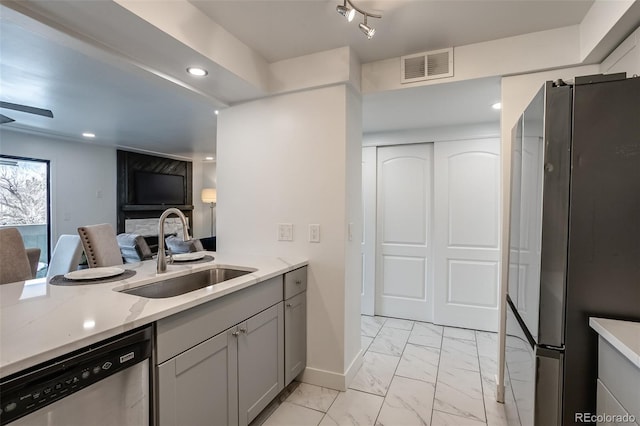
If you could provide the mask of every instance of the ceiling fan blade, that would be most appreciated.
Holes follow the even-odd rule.
[[[50,110],[39,108],[23,105],[0,101],[0,108],[5,108],[28,113],[42,116],[46,117],[53,118],[53,114]]]
[[[0,124],[4,124],[14,122],[15,120],[2,114],[0,114]]]

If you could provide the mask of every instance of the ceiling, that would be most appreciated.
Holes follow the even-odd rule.
[[[53,119],[2,108],[0,113],[17,120],[13,123],[2,125],[2,130],[8,129],[41,133],[71,140],[83,141],[82,132],[91,132],[97,135],[90,143],[117,146],[188,157],[212,155],[215,151],[216,116],[215,105],[149,73],[142,73],[131,67],[121,67],[85,54],[69,46],[48,30],[41,34],[39,26],[27,28],[6,18],[5,12],[0,20],[0,100],[48,109],[54,113]]]
[[[80,43],[67,35],[0,5],[0,100],[50,109],[56,118],[51,119],[4,109],[0,112],[15,119],[16,123],[4,124],[0,128],[48,134],[66,139],[86,142],[80,134],[88,130],[98,135],[91,143],[119,146],[198,159],[215,153],[216,115],[212,112],[221,105],[214,100],[182,87],[189,84],[163,77],[157,73],[93,46]],[[384,14],[383,19],[368,22],[379,31],[371,41],[358,31],[356,21],[349,24],[335,12],[336,0],[245,1],[192,1],[192,3],[270,61],[350,45],[364,62],[450,46],[454,46],[578,23],[583,17],[592,1],[537,1],[515,0],[491,1],[411,1],[401,0],[374,2],[354,0],[358,6]],[[363,130],[367,132],[496,121],[500,115],[489,106],[500,98],[499,78],[443,84],[368,95],[363,98]]]
[[[367,11],[382,14],[382,19],[369,18],[368,24],[376,28],[376,36],[368,41],[357,25],[363,17],[358,14],[350,24],[335,11],[341,0],[190,0],[192,4],[271,62],[349,45],[354,49],[363,63],[420,52],[470,44],[577,24],[581,22],[594,0],[372,0],[352,0],[355,5]]]

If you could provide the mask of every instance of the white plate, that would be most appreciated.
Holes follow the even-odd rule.
[[[206,254],[203,252],[192,252],[188,253],[183,253],[173,254],[173,260],[177,262],[181,262],[199,260],[204,258]]]
[[[63,275],[64,277],[71,280],[86,280],[93,279],[106,278],[116,276],[122,274],[125,270],[121,268],[115,267],[97,267],[95,268],[90,268],[79,270],[73,271]]]

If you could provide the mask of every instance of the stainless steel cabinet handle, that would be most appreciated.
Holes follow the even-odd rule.
[[[285,307],[286,305],[286,307],[290,307],[293,305],[290,303],[286,303]]]
[[[242,333],[246,333],[247,331],[247,329],[245,328],[240,328],[240,332]]]
[[[302,283],[302,281],[300,280],[296,280],[295,283],[297,285],[301,285]]]
[[[233,334],[232,335],[236,337],[241,333],[239,331],[235,331],[231,333]]]

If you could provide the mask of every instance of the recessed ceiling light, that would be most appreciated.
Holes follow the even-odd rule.
[[[492,108],[496,110],[500,110],[501,108],[501,103],[499,102],[492,104]]]
[[[88,138],[95,138],[96,135],[94,133],[90,132],[83,132],[82,135],[83,137]]]
[[[202,77],[202,76],[206,76],[208,73],[205,69],[197,67],[189,67],[188,69],[187,67],[187,72],[192,75]]]
[[[210,161],[214,159],[215,158],[211,156],[207,156],[206,158],[205,156],[205,160]]]
[[[216,115],[220,114],[219,113],[219,110],[215,110],[214,113]]]

